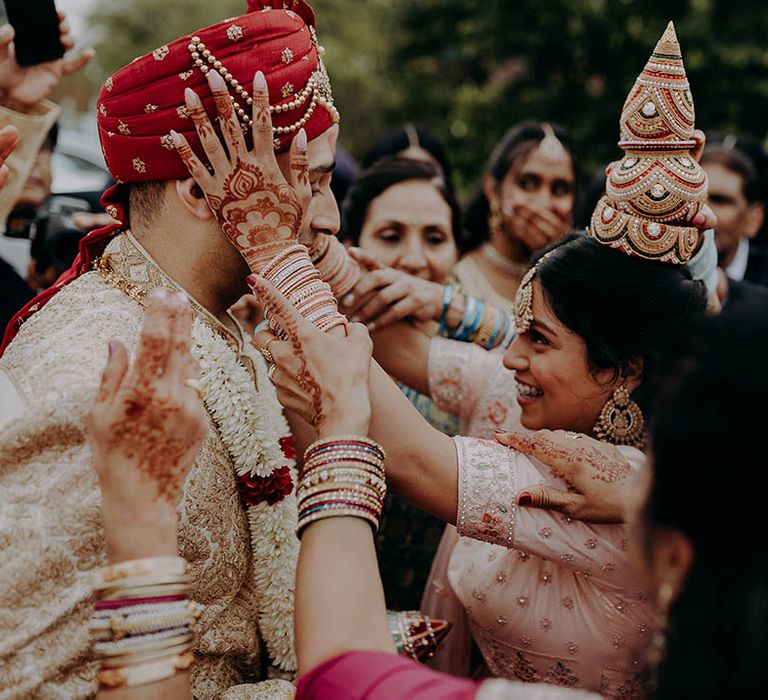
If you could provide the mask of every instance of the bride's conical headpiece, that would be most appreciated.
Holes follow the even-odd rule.
[[[703,235],[690,223],[702,207],[707,194],[707,176],[692,154],[698,143],[694,139],[694,106],[674,25],[670,22],[626,100],[621,114],[619,146],[625,151],[625,157],[609,166],[605,195],[597,204],[587,233],[595,240],[630,255],[675,264],[686,264],[699,248]]]

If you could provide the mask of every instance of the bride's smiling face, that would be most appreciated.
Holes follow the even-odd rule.
[[[617,373],[611,368],[595,372],[589,367],[586,343],[583,339],[561,323],[547,303],[538,280],[533,281],[533,320],[528,331],[517,336],[504,355],[504,366],[516,371],[517,387],[517,399],[522,409],[521,423],[531,430],[546,429],[561,429],[590,434],[603,407],[619,381]],[[626,382],[630,393],[637,385],[637,381],[631,379]]]

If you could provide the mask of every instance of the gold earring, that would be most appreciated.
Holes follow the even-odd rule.
[[[645,428],[643,415],[639,406],[631,398],[624,383],[617,387],[602,409],[594,429],[594,433],[597,438],[618,445],[626,445],[642,449],[645,444]]]
[[[488,227],[491,238],[504,232],[502,227],[503,223],[502,215],[498,204],[495,199],[489,199]]]

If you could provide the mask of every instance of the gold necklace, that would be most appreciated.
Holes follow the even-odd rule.
[[[527,271],[529,266],[527,262],[518,262],[507,257],[500,253],[489,240],[481,246],[480,251],[484,258],[498,270],[507,275],[514,277],[522,277]]]

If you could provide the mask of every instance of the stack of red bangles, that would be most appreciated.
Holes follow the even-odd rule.
[[[301,314],[305,318],[316,325],[319,329],[325,332],[339,325],[346,325],[346,318],[338,312],[337,303],[328,285],[321,278],[320,273],[313,265],[305,246],[297,244],[288,247],[270,261],[260,274],[275,286]]]
[[[369,520],[375,532],[378,528],[386,489],[384,464],[385,455],[381,446],[367,438],[353,435],[321,439],[312,444],[305,452],[305,460],[297,491],[299,517],[297,531],[299,537],[307,525],[318,520],[330,517],[352,516]]]
[[[313,263],[320,273],[323,280],[329,284],[335,296],[341,298],[351,291],[357,284],[363,274],[360,265],[350,256],[342,243],[335,236],[317,235],[310,248],[310,255]]]
[[[204,607],[188,598],[190,580],[186,560],[176,557],[155,557],[123,562],[102,568],[94,573],[93,587],[97,600],[90,624],[95,659],[101,663],[97,678],[100,687],[105,689],[141,685],[172,677],[178,672],[188,669],[194,661],[192,650],[194,639],[193,625],[202,612]]]

